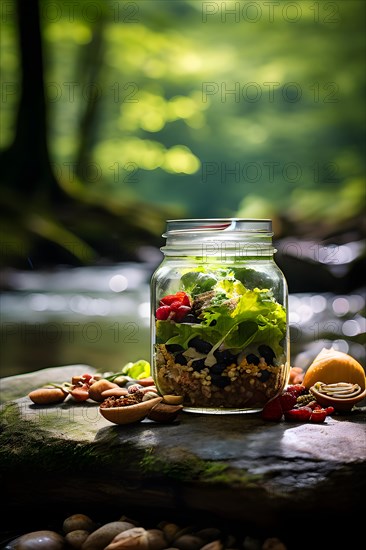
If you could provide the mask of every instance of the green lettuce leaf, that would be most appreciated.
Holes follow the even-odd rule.
[[[251,290],[255,288],[266,289],[271,288],[272,284],[271,277],[267,274],[263,272],[250,268],[244,267],[234,268],[234,274],[235,278],[242,282],[246,287]]]
[[[203,325],[211,326],[215,320],[215,328],[221,335],[221,342],[227,348],[242,349],[253,342],[264,343],[271,346],[276,355],[280,355],[283,350],[279,342],[286,334],[286,312],[283,306],[274,300],[270,291],[257,289],[247,290],[243,287],[245,292],[237,298],[236,308],[232,308],[232,300],[225,301],[220,305],[210,305],[203,313]]]
[[[150,376],[150,363],[145,360],[141,359],[133,363],[131,361],[125,365],[122,370],[123,374],[135,379],[142,379]]]
[[[196,336],[197,336],[213,345],[221,338],[221,333],[214,329],[217,327],[211,327],[196,323],[175,323],[171,321],[159,320],[156,323],[156,339],[158,343],[173,344],[178,344],[187,349],[189,341]]]
[[[213,286],[217,283],[217,279],[211,274],[208,274],[201,271],[192,271],[185,274],[181,277],[182,290],[188,293],[194,298],[198,294],[211,290]]]
[[[274,299],[272,291],[256,287],[251,289],[247,288],[241,281],[234,278],[232,271],[224,271],[219,275],[224,277],[218,280],[210,274],[202,272],[203,268],[198,270],[186,273],[182,278],[184,290],[194,296],[208,290],[214,290],[214,295],[209,304],[200,315],[202,323],[175,323],[171,321],[156,321],[156,329],[157,343],[178,344],[187,349],[190,339],[197,336],[203,340],[212,344],[213,348],[208,355],[205,364],[215,364],[214,352],[220,345],[237,353],[244,349],[250,344],[266,344],[271,347],[278,358],[284,352],[281,343],[286,334],[286,309]]]

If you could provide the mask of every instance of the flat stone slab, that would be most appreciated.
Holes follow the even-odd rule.
[[[110,423],[99,414],[99,404],[91,401],[79,403],[69,400],[59,405],[35,406],[26,396],[3,403],[1,417],[0,455],[2,496],[8,511],[34,505],[35,500],[45,506],[99,506],[142,507],[148,509],[205,511],[219,517],[246,522],[265,528],[283,526],[290,521],[312,521],[313,526],[327,518],[333,521],[350,519],[363,504],[366,485],[366,407],[361,407],[348,414],[331,416],[322,424],[278,422],[274,423],[263,421],[258,414],[242,415],[208,415],[181,413],[177,422],[167,425],[145,420],[138,424],[119,426]],[[53,381],[69,380],[71,366],[52,371]],[[32,373],[30,390],[45,382],[45,372]],[[83,372],[92,372],[91,367],[77,366]]]

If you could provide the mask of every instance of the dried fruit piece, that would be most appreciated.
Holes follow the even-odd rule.
[[[287,391],[280,396],[279,397],[280,402],[282,409],[284,412],[293,408],[297,402],[297,398],[295,394]]]
[[[279,397],[276,398],[268,402],[264,407],[261,413],[261,417],[265,420],[274,421],[280,421],[283,415],[283,413]]]
[[[286,391],[292,393],[298,397],[304,393],[306,389],[304,385],[300,384],[291,384],[293,385],[289,385],[286,389]]]
[[[285,420],[290,421],[301,422],[305,422],[309,420],[311,415],[313,412],[311,408],[309,407],[300,407],[302,408],[295,409],[291,409],[287,411],[284,413],[285,419]]]
[[[86,383],[81,386],[74,386],[69,392],[70,394],[76,401],[81,402],[86,401],[89,397],[89,387]]]
[[[318,408],[320,409],[315,409],[313,410],[309,420],[313,423],[319,423],[324,422],[325,419],[327,415],[327,413],[326,409]]]

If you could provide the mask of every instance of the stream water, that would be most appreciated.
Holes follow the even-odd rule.
[[[124,263],[111,266],[72,268],[60,267],[51,271],[22,271],[10,270],[2,272],[1,329],[1,377],[9,376],[52,366],[75,364],[90,365],[103,372],[119,370],[125,363],[142,358],[148,359],[150,354],[149,318],[149,282],[153,269],[150,264],[136,263]],[[361,288],[346,294],[317,292],[291,293],[289,297],[289,311],[291,342],[291,365],[306,368],[322,347],[333,347],[351,354],[364,365],[365,361],[364,343],[365,331],[365,295]]]

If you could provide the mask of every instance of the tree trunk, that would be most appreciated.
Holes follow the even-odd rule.
[[[10,147],[2,154],[3,168],[3,177],[5,185],[17,194],[25,195],[33,201],[43,203],[62,199],[64,194],[55,177],[51,167],[47,142],[47,113],[44,89],[42,45],[40,22],[40,13],[38,0],[16,0],[21,67],[21,94],[17,116],[15,138]]]

